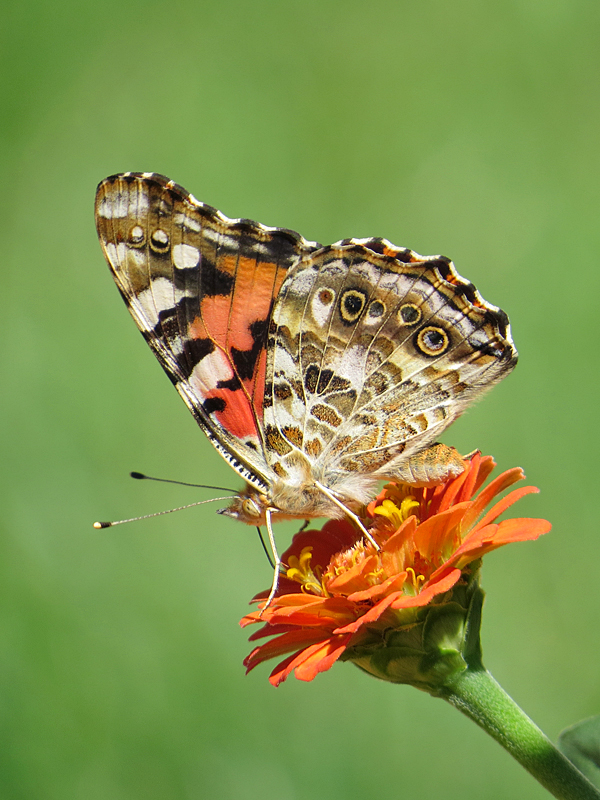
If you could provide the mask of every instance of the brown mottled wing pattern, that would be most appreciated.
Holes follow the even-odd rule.
[[[117,284],[133,318],[187,405],[220,453],[245,479],[260,489],[267,489],[271,474],[266,461],[262,422],[267,333],[272,304],[289,268],[318,247],[290,230],[269,228],[248,220],[231,220],[196,199],[175,183],[155,173],[127,173],[107,178],[99,185],[96,200],[96,223],[102,247]]]
[[[378,239],[343,241],[305,256],[285,277],[272,313],[267,368],[271,380],[266,387],[264,418],[270,467],[286,481],[300,480],[307,472],[342,496],[348,496],[348,476],[355,475],[411,480],[404,470],[408,458],[430,444],[471,402],[508,373],[518,360],[505,313],[484,301],[472,285],[460,277],[449,260],[443,257],[425,257]]]

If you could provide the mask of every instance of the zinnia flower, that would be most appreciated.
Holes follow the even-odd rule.
[[[395,682],[405,682],[433,692],[448,670],[464,669],[465,640],[476,593],[483,597],[477,581],[479,560],[484,554],[511,542],[535,539],[550,530],[550,523],[542,519],[515,518],[496,522],[499,516],[524,495],[540,491],[532,485],[513,490],[485,512],[490,501],[525,475],[520,468],[508,470],[481,488],[495,466],[494,458],[477,453],[465,460],[464,473],[435,487],[421,488],[390,482],[363,512],[363,522],[380,547],[379,551],[347,520],[329,520],[321,531],[308,530],[298,533],[281,559],[287,567],[272,602],[265,608],[266,591],[254,598],[264,607],[243,617],[241,626],[263,623],[263,627],[250,637],[251,641],[276,637],[256,647],[244,661],[248,671],[266,660],[287,655],[269,677],[276,686],[294,672],[298,679],[309,681],[339,660],[350,660],[373,675]]]

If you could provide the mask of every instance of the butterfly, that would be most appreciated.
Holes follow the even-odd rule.
[[[435,442],[443,430],[479,396],[511,371],[518,360],[506,314],[486,301],[456,271],[450,259],[440,256],[423,256],[379,238],[343,240],[328,246],[306,240],[293,230],[268,227],[247,219],[231,219],[196,199],[175,182],[155,173],[123,173],[102,180],[96,195],[96,222],[100,242],[116,283],[133,318],[173,384],[216,449],[245,481],[245,487],[221,513],[250,524],[267,526],[273,547],[271,520],[351,517],[370,539],[359,517],[360,508],[373,497],[382,478],[429,486],[463,472],[464,462],[455,450]]]

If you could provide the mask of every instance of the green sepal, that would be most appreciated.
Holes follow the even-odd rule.
[[[390,611],[378,621],[378,626],[366,630],[359,642],[347,649],[342,658],[353,662],[361,669],[374,676],[393,683],[406,683],[435,695],[454,676],[471,666],[481,664],[481,654],[479,632],[481,621],[481,610],[484,594],[479,585],[479,562],[474,562],[470,569],[464,571],[460,581],[448,592],[435,598],[434,602],[423,607]]]

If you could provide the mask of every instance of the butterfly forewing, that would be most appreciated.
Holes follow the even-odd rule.
[[[305,253],[318,247],[290,231],[270,229],[248,220],[229,220],[211,207],[201,203],[172,181],[155,174],[131,173],[109,177],[97,187],[96,218],[99,237],[116,282],[131,313],[154,352],[196,418],[223,455],[247,479],[264,488],[267,480],[262,422],[268,321],[273,300],[288,269]]]

